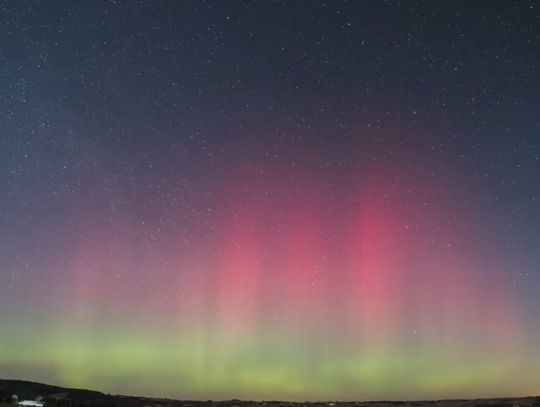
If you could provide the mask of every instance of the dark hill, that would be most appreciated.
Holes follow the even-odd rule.
[[[57,386],[19,380],[6,380],[0,379],[0,392],[6,396],[9,396],[15,394],[21,399],[33,400],[40,396],[43,397],[48,397],[57,395],[66,399],[82,401],[82,400],[93,401],[104,401],[112,398],[113,397],[100,392],[81,389],[77,389],[65,388]]]
[[[11,395],[16,394],[20,400],[34,400],[40,397],[44,400],[46,406],[57,407],[145,407],[149,406],[162,407],[481,407],[540,407],[540,398],[536,397],[508,398],[467,400],[406,401],[384,401],[362,402],[355,401],[343,402],[311,402],[255,401],[230,400],[224,401],[195,401],[123,396],[113,396],[96,391],[68,388],[20,380],[0,380],[0,407],[3,398],[8,400]]]

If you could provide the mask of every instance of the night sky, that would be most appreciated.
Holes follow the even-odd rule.
[[[0,1],[0,377],[24,379],[116,393],[198,399],[286,399],[299,400],[404,399],[530,395],[540,392],[540,4],[533,1],[127,1],[50,1]]]

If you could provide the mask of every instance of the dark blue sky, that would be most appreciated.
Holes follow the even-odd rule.
[[[347,223],[347,214],[357,202],[386,202],[408,226],[416,223],[415,241],[443,242],[447,232],[458,263],[473,257],[480,271],[471,272],[473,283],[507,296],[521,317],[523,348],[539,359],[540,279],[540,5],[533,1],[462,1],[448,2],[380,1],[0,1],[0,303],[2,318],[15,323],[14,338],[23,337],[32,321],[79,330],[88,323],[88,314],[63,315],[57,309],[100,303],[100,295],[71,299],[89,273],[88,258],[103,258],[105,265],[91,267],[100,276],[112,276],[123,284],[112,291],[114,305],[133,309],[132,299],[122,299],[126,293],[139,292],[149,279],[164,276],[160,261],[179,265],[178,279],[198,275],[219,282],[220,270],[187,272],[190,253],[226,250],[230,238],[224,229],[236,207],[260,219],[271,214],[275,220],[258,228],[267,254],[288,243],[287,199],[280,207],[282,194],[293,201],[304,193],[319,208],[329,226],[318,228],[322,241],[338,253],[344,245],[337,230]],[[97,373],[83,375],[75,384],[62,377],[69,370],[61,363],[36,375],[19,357],[28,350],[22,345],[11,352],[0,336],[0,376],[14,375],[79,385],[104,386]],[[434,250],[413,261],[417,270],[435,264],[421,281],[435,281],[445,273]],[[144,325],[135,311],[118,311],[120,320]],[[211,394],[231,396],[234,382],[224,388],[209,382]],[[257,315],[262,326],[272,309],[262,297]],[[142,300],[141,307],[166,322],[171,318]],[[408,244],[391,224],[382,234],[404,244]],[[175,394],[171,389],[148,384],[143,392]],[[410,393],[397,391],[396,396],[432,394],[414,384]],[[143,275],[141,263],[157,268],[152,278]],[[279,275],[274,286],[261,286],[266,294],[281,287]],[[101,323],[95,322],[82,342],[95,335]],[[255,397],[265,393],[259,388],[242,394]],[[174,304],[183,304],[184,294],[175,293]],[[96,320],[109,309],[94,308]],[[187,394],[205,398],[192,386]],[[488,387],[477,387],[477,394],[489,394]],[[375,178],[382,182],[377,188],[368,187]],[[421,288],[419,297],[429,297],[428,289]],[[429,207],[429,221],[425,221],[423,207]],[[287,389],[277,395],[297,397]],[[111,390],[134,390],[121,384]],[[526,391],[516,385],[507,391]],[[493,298],[484,291],[478,298]]]

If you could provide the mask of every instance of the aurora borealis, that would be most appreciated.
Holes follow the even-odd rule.
[[[374,400],[539,395],[540,391],[540,82],[540,11],[536,2],[397,2],[121,1],[6,1],[1,4],[0,189],[0,376],[117,393],[190,399]]]

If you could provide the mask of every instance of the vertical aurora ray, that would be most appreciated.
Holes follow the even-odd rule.
[[[0,376],[122,393],[194,399],[406,399],[540,394],[540,147],[539,8],[526,2],[476,2],[444,4],[433,2],[355,2],[338,0],[319,2],[135,2],[4,2],[1,8],[0,131]]]
[[[419,197],[433,195],[428,186],[416,183],[414,194],[383,177],[364,183],[335,210],[334,197],[313,185],[291,191],[283,178],[270,176],[272,187],[263,194],[249,186],[250,194],[229,193],[214,225],[205,236],[194,243],[173,245],[177,250],[160,251],[161,242],[135,243],[146,233],[142,225],[127,241],[105,224],[95,219],[85,227],[85,234],[72,244],[72,256],[65,266],[74,280],[57,279],[50,291],[57,305],[53,334],[45,330],[33,355],[41,364],[53,366],[62,384],[158,395],[164,392],[179,397],[225,397],[270,398],[277,387],[284,398],[341,399],[388,397],[388,387],[393,398],[475,395],[480,389],[492,395],[531,391],[530,382],[514,382],[503,373],[530,365],[522,351],[527,330],[511,283],[502,276],[485,281],[484,273],[496,273],[497,263],[474,255],[467,213],[457,214],[454,224],[442,226],[441,213],[451,210],[441,198],[431,200],[429,206]],[[27,348],[21,343],[19,352],[9,354],[10,363],[22,363]],[[135,253],[129,245],[142,248]]]

